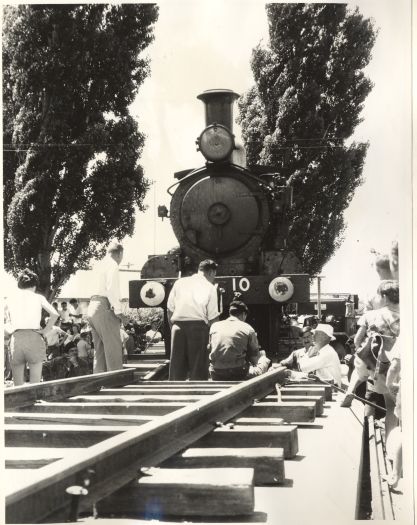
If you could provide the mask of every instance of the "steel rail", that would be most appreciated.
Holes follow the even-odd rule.
[[[115,387],[124,385],[134,381],[134,368],[127,368],[127,369],[82,376],[72,378],[49,381],[33,384],[29,384],[11,388],[4,391],[4,409],[9,410],[32,405],[38,400],[49,401],[63,399],[70,396],[90,393],[99,390],[103,387]]]
[[[89,511],[95,502],[110,494],[137,476],[140,468],[156,465],[179,451],[213,430],[217,422],[224,422],[238,414],[254,402],[275,390],[275,384],[284,382],[286,369],[282,367],[271,370],[263,375],[236,385],[161,417],[157,420],[123,432],[76,453],[76,457],[66,457],[42,468],[36,472],[17,489],[6,492],[6,523],[32,523],[64,520],[68,518],[73,501],[66,491],[69,487],[80,486],[87,487],[88,493],[79,499],[79,511]]]
[[[372,520],[395,520],[394,513],[393,504],[389,487],[386,478],[388,473],[387,468],[387,460],[385,455],[384,446],[380,430],[373,416],[367,416],[368,430],[369,447],[370,461],[370,475],[372,494]]]

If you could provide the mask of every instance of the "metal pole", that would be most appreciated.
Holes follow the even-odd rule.
[[[317,276],[317,295],[318,293],[317,300],[317,315],[319,319],[319,323],[321,320],[321,276]]]
[[[317,381],[323,384],[330,386],[336,390],[345,394],[347,393],[341,388],[334,384],[321,379],[313,373],[309,373],[309,377],[311,377]],[[365,404],[377,409],[379,409],[386,412],[386,408],[385,408],[374,403],[357,395],[352,393],[353,398],[358,400]]]

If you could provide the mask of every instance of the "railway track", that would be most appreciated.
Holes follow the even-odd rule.
[[[304,382],[287,384],[277,390],[276,385],[285,382],[284,369],[278,368],[246,382],[172,382],[155,380],[163,371],[165,363],[152,363],[150,370],[136,364],[119,371],[14,388],[5,391],[6,523],[28,523],[76,521],[77,516],[110,516],[149,519],[249,522],[253,521],[301,523],[310,512],[315,519],[345,520],[359,518],[362,473],[363,417],[359,402],[352,410],[341,409],[331,387]]]

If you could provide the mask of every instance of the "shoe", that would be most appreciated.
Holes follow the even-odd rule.
[[[347,394],[341,403],[340,407],[344,407],[348,408],[351,407],[352,402],[354,398],[353,395],[354,394]]]

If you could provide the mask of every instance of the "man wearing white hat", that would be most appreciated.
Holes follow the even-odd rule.
[[[308,373],[314,371],[319,378],[325,381],[334,381],[335,385],[341,386],[341,368],[339,358],[337,353],[332,346],[329,345],[330,341],[335,340],[333,333],[333,327],[328,324],[318,324],[316,329],[312,330],[315,350],[317,353],[312,357],[305,356],[298,358],[298,364],[300,371]]]

